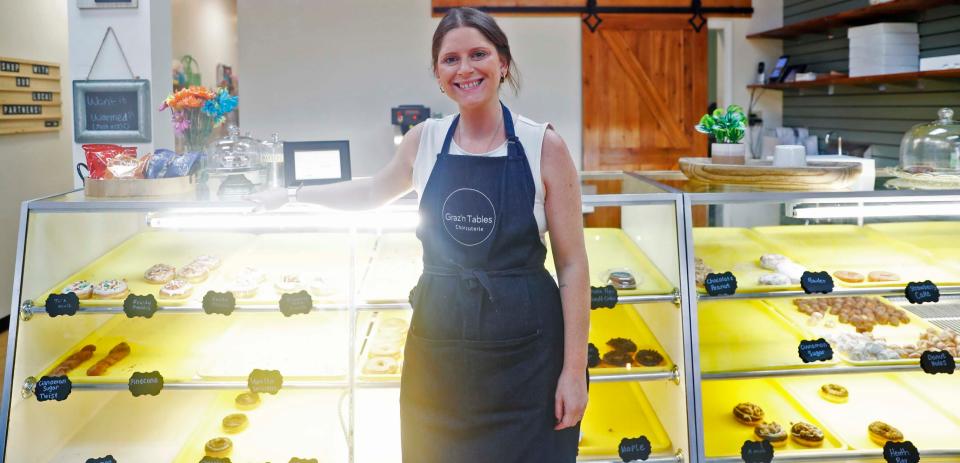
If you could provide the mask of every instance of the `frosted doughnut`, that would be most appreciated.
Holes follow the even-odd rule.
[[[364,366],[364,372],[371,374],[390,374],[396,372],[398,365],[397,361],[391,357],[372,357],[367,360]]]

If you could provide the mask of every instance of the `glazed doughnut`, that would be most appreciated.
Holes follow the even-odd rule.
[[[790,261],[790,259],[785,256],[778,254],[765,254],[760,257],[760,266],[766,269],[771,270],[776,270],[777,265],[781,263]]]
[[[192,293],[193,289],[193,285],[184,280],[174,279],[163,285],[160,290],[160,294],[161,296],[173,299],[183,299],[189,297]]]
[[[144,278],[148,283],[155,284],[164,284],[174,279],[177,270],[172,266],[161,263],[152,266],[144,272]]]
[[[193,261],[193,263],[205,266],[211,271],[216,269],[221,265],[221,260],[218,256],[206,254],[196,257]]]
[[[733,410],[733,414],[736,420],[742,424],[750,426],[757,426],[762,422],[765,414],[762,408],[755,404],[747,402],[743,402],[735,406]]]
[[[890,272],[884,271],[872,271],[867,276],[868,280],[872,282],[884,282],[899,281],[900,277],[898,274]]]
[[[92,295],[94,287],[91,283],[86,280],[78,280],[64,287],[62,291],[63,294],[74,293],[80,300],[89,299]]]
[[[833,273],[833,276],[842,281],[852,283],[862,283],[865,279],[864,275],[858,272],[842,270],[838,270]]]
[[[811,424],[800,422],[793,424],[791,428],[791,436],[795,442],[806,447],[818,447],[823,444],[824,436],[823,432],[818,428]]]
[[[655,350],[649,349],[643,349],[636,352],[635,358],[636,362],[644,366],[655,366],[660,365],[664,361],[664,357],[660,353]]]
[[[624,367],[628,365],[632,365],[632,361],[633,353],[631,352],[609,351],[603,355],[603,362],[611,366],[620,367]]]
[[[204,281],[207,277],[209,273],[209,268],[204,265],[196,263],[191,263],[177,270],[177,277],[192,283],[198,283]]]
[[[788,437],[786,432],[779,423],[773,422],[768,423],[764,422],[755,428],[754,434],[762,440],[767,440],[773,447],[781,447],[785,446]]]
[[[770,285],[774,286],[787,285],[791,284],[791,279],[786,275],[778,273],[770,273],[762,275],[758,278],[758,283],[762,285]]]
[[[394,343],[384,342],[375,342],[369,347],[368,356],[372,358],[375,357],[386,357],[399,358],[400,354],[400,349],[398,345]]]
[[[335,293],[334,289],[321,277],[314,277],[310,282],[309,287],[309,291],[313,297],[329,297]]]
[[[849,397],[849,392],[845,387],[835,384],[823,384],[820,389],[820,395],[826,400],[837,403],[843,403],[847,401]]]
[[[235,399],[235,407],[241,410],[251,410],[256,408],[261,404],[261,400],[258,394],[254,392],[246,392],[237,395]]]
[[[391,357],[371,357],[366,362],[363,368],[364,373],[373,374],[391,374],[396,373],[398,366],[397,361]]]
[[[869,438],[878,445],[883,446],[888,441],[899,442],[904,439],[904,435],[896,428],[886,423],[879,421],[874,421],[868,427]]]
[[[274,286],[277,292],[282,293],[294,293],[299,291],[303,288],[303,284],[299,275],[295,274],[284,274],[275,282]]]
[[[125,280],[111,279],[110,279],[99,282],[93,289],[93,294],[96,298],[105,299],[118,299],[126,297],[129,291]]]
[[[222,420],[222,427],[225,432],[233,434],[243,431],[249,425],[249,421],[246,415],[242,413],[236,413],[225,416]]]
[[[232,441],[228,438],[224,437],[218,437],[208,441],[205,445],[205,455],[211,457],[226,457],[230,455],[233,447]]]
[[[253,280],[245,278],[239,278],[230,283],[227,289],[238,299],[252,298],[256,295],[259,285],[260,284]]]

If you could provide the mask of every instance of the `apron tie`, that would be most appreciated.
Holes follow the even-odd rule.
[[[424,273],[442,276],[456,276],[462,281],[467,283],[471,289],[477,288],[477,284],[483,288],[491,302],[495,302],[495,296],[491,280],[487,271],[481,269],[471,268],[466,268],[456,264],[452,267],[447,267],[428,265],[424,267]]]

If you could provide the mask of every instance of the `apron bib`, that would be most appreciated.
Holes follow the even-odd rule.
[[[515,133],[510,111],[501,104],[509,154],[503,158],[448,154],[459,116],[451,124],[420,202],[421,223],[416,233],[424,249],[424,272],[410,298],[415,311],[406,343],[400,395],[402,451],[404,463],[572,463],[576,460],[579,426],[555,432],[554,396],[563,361],[563,317],[559,289],[543,265],[546,254],[533,213],[535,187],[525,151]]]

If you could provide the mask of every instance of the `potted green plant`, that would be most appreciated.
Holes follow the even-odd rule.
[[[746,154],[745,145],[741,142],[745,134],[746,118],[742,108],[737,105],[729,105],[725,110],[718,108],[711,114],[705,114],[695,127],[699,132],[711,135],[714,141],[711,148],[713,164],[744,164]]]

